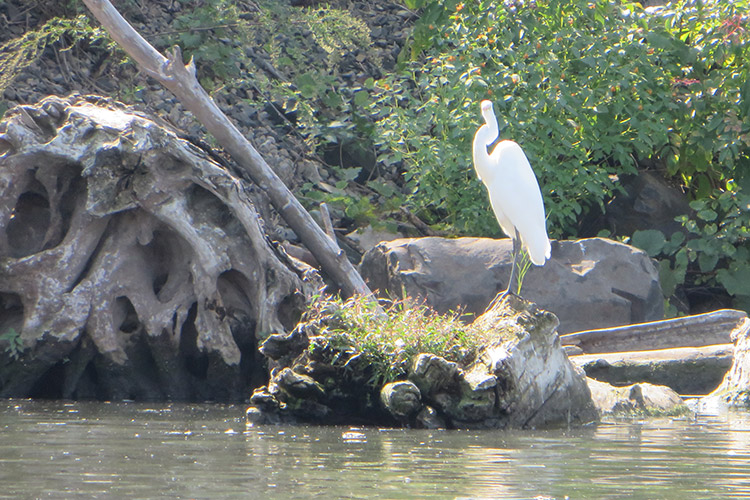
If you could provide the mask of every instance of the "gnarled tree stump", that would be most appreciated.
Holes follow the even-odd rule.
[[[318,286],[317,280],[268,241],[253,204],[249,187],[204,151],[153,118],[103,98],[74,96],[66,98],[49,97],[36,106],[22,106],[8,112],[0,127],[0,397],[38,396],[113,399],[235,400],[246,397],[249,387],[262,383],[265,371],[257,354],[257,340],[269,334],[293,328],[306,292]]]

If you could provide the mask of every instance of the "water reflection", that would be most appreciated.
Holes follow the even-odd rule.
[[[697,418],[613,421],[574,430],[507,432],[430,431],[296,427],[245,428],[240,407],[215,405],[167,405],[41,402],[25,401],[0,402],[0,498],[331,498],[533,498],[540,495],[555,498],[750,498],[750,417],[747,413],[701,414]]]

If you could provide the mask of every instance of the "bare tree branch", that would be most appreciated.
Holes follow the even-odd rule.
[[[371,295],[371,291],[344,253],[321,229],[257,151],[245,138],[213,101],[197,80],[193,60],[185,66],[179,48],[175,47],[166,58],[147,42],[119,13],[108,0],[84,0],[85,4],[117,43],[136,61],[141,69],[167,87],[195,116],[217,140],[220,144],[248,174],[253,181],[266,193],[274,206],[322,266],[323,270],[341,287],[345,295],[350,296],[356,294]]]

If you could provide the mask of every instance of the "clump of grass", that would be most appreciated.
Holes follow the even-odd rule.
[[[363,357],[372,368],[373,374],[371,381],[374,385],[404,378],[415,357],[421,353],[430,353],[464,365],[473,361],[486,336],[481,330],[460,320],[460,311],[441,315],[428,306],[408,299],[390,302],[385,307],[369,298],[358,296],[344,301],[339,298],[328,296],[320,296],[313,303],[302,321],[315,326],[320,336],[326,338],[326,343],[340,352],[345,352],[352,356]],[[311,342],[311,349],[320,346],[320,342]]]

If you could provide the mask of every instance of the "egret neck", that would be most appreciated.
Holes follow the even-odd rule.
[[[484,101],[481,108],[481,112],[485,122],[476,132],[473,144],[473,161],[478,178],[483,181],[487,181],[493,177],[493,172],[488,168],[488,162],[480,160],[489,156],[487,149],[499,136],[499,130],[491,102]]]

